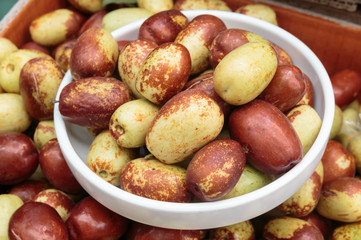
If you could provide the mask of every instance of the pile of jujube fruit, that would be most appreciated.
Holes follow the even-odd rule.
[[[0,49],[4,49],[0,62],[0,211],[0,239],[259,239],[303,239],[307,236],[313,239],[340,239],[344,236],[356,237],[360,232],[361,183],[359,176],[361,169],[361,137],[360,110],[361,74],[351,69],[338,72],[331,77],[336,103],[334,122],[325,152],[314,174],[292,197],[271,211],[251,220],[213,229],[189,230],[167,229],[135,222],[107,209],[85,192],[68,167],[55,134],[53,119],[54,102],[58,102],[60,112],[65,120],[88,129],[94,138],[86,158],[86,165],[105,181],[133,194],[161,201],[186,202],[216,201],[243,195],[266,185],[298,164],[310,148],[317,136],[322,122],[314,108],[314,95],[312,81],[281,47],[257,34],[241,29],[228,28],[218,16],[203,14],[189,21],[180,10],[195,9],[215,9],[256,16],[277,25],[274,11],[265,5],[252,4],[231,10],[224,1],[158,1],[158,10],[149,2],[139,0],[137,8],[115,3],[105,7],[95,1],[91,7],[82,5],[81,1],[69,0],[69,7],[56,10],[38,17],[29,26],[31,40],[18,48],[6,38],[0,38]],[[140,27],[138,39],[114,39],[110,31],[141,18],[147,18]],[[55,98],[60,83],[69,69],[73,80],[61,92],[59,100]]]

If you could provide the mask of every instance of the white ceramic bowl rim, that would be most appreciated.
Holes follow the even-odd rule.
[[[206,229],[228,225],[255,217],[272,209],[295,193],[311,175],[316,167],[325,148],[331,130],[334,113],[334,97],[328,74],[320,61],[308,47],[298,39],[286,31],[270,23],[244,15],[236,13],[211,10],[191,10],[182,12],[191,19],[202,14],[211,14],[228,21],[233,21],[237,19],[242,22],[238,28],[244,29],[257,28],[254,32],[263,36],[267,33],[267,39],[274,41],[288,52],[291,56],[295,55],[293,47],[297,46],[297,51],[301,52],[311,63],[296,62],[295,65],[301,65],[305,64],[316,73],[320,81],[315,88],[323,89],[316,97],[321,104],[319,113],[323,122],[318,136],[313,145],[300,163],[276,180],[259,189],[241,196],[229,199],[212,202],[190,203],[181,203],[163,202],[145,198],[129,193],[106,182],[89,169],[73,148],[66,129],[67,124],[63,119],[56,103],[54,111],[54,120],[56,132],[63,153],[74,175],[90,195],[107,207],[130,219],[152,225],[169,228],[184,229]],[[138,28],[144,19],[125,26],[112,32],[113,36],[118,40],[126,34],[134,35],[134,28]],[[68,70],[59,88],[57,95],[58,100],[62,88],[71,81],[71,74]],[[126,208],[130,207],[134,209],[132,214],[129,209],[119,212],[119,206],[115,207],[114,203]],[[92,191],[95,187],[110,195],[95,194]],[[290,191],[289,186],[291,181],[294,189]],[[174,215],[174,219],[166,218],[170,215]],[[304,175],[301,181],[296,180],[302,175]],[[149,208],[151,216],[146,216]],[[264,205],[268,198],[270,202]],[[306,173],[303,169],[309,169]],[[144,212],[145,218],[141,217]],[[288,43],[292,43],[290,48]],[[118,199],[115,203],[113,199]],[[178,216],[179,221],[175,220]],[[306,70],[301,67],[302,71]]]

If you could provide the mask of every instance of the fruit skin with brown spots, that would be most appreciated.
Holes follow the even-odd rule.
[[[209,55],[210,53],[209,48],[213,40],[219,32],[223,31],[227,28],[223,21],[219,18],[212,15],[204,14],[196,17],[191,21],[189,23],[183,30],[179,32],[174,42],[184,45],[188,50],[190,54],[192,66],[190,74],[196,74],[201,72],[205,70],[210,66],[209,59]]]
[[[351,239],[349,240],[358,239],[361,235],[361,221],[358,222],[345,224],[343,224],[335,228],[332,233],[332,237],[331,240],[340,240]]]
[[[268,240],[301,240],[305,239],[320,240],[324,240],[323,236],[319,229],[310,223],[303,219],[285,216],[277,217],[267,222],[263,230],[263,239]]]
[[[174,202],[190,202],[192,196],[186,188],[186,171],[184,168],[177,166],[163,163],[153,158],[148,159],[144,158],[137,158],[127,163],[120,175],[120,188],[126,191],[142,197],[148,198],[161,201]]]
[[[276,44],[272,42],[271,41],[271,45],[274,49],[276,53],[278,62],[278,65],[292,65],[293,63],[293,61],[290,55],[282,48]]]
[[[94,27],[89,29],[79,36],[75,45],[72,50],[70,58],[70,63],[69,65],[72,77],[76,80],[83,78],[92,77],[108,77],[112,76],[116,67],[119,52],[117,42],[111,34],[111,33],[103,28],[98,28]]]
[[[132,93],[135,98],[144,98],[137,90],[135,85],[138,73],[147,57],[158,45],[152,41],[144,40],[138,40],[140,39],[129,42],[130,43],[125,46],[122,49],[119,54],[118,63],[118,71],[121,78],[124,83],[131,89]]]
[[[324,184],[322,189],[320,198],[316,210],[320,215],[329,219],[341,222],[347,222],[347,223],[360,221],[361,219],[361,179],[354,177],[340,177],[328,183]]]
[[[216,229],[211,229],[209,232],[210,237],[212,237],[211,239],[217,240],[230,239],[254,240],[255,238],[255,230],[252,223],[249,221],[245,221],[222,227],[214,228]]]
[[[108,128],[111,116],[116,109],[122,104],[131,100],[131,94],[129,88],[124,83],[117,79],[105,77],[93,77],[89,78],[85,78],[74,81],[71,82],[62,89],[59,99],[59,110],[65,120],[78,125],[85,127],[99,129],[104,129]]]
[[[286,215],[296,217],[303,217],[313,212],[317,205],[320,197],[323,181],[323,173],[324,169],[321,161],[312,175],[300,189],[288,199],[282,203],[277,207],[278,210]]]
[[[145,98],[151,102],[156,104],[161,105],[168,101],[172,97],[182,90],[190,75],[191,67],[191,57],[189,51],[181,44],[170,42],[172,43],[164,43],[153,50],[147,57],[138,73],[135,85],[136,90]]]
[[[25,64],[22,69],[20,74],[19,83],[20,94],[24,100],[24,103],[28,112],[34,119],[41,120],[51,120],[53,117],[54,103],[59,86],[64,76],[64,73],[59,64],[53,59],[49,57],[41,57],[32,59]]]
[[[146,137],[146,148],[160,161],[169,164],[180,162],[190,156],[206,144],[215,139],[222,130],[224,123],[224,116],[222,111],[218,104],[204,92],[197,90],[187,90],[177,94],[164,104],[152,122],[148,130]]]
[[[241,29],[230,28],[232,29],[227,29],[219,32],[213,40],[210,46],[210,50],[209,61],[213,70],[217,66],[220,61],[230,52],[236,48],[246,43],[257,41],[268,42],[268,41],[259,35],[252,32]]]
[[[20,47],[20,49],[31,49],[40,51],[46,54],[50,55],[50,53],[49,49],[38,44],[32,41],[28,41],[30,42],[27,42]]]
[[[173,42],[180,31],[188,24],[188,20],[182,12],[178,10],[173,9],[171,10],[163,11],[155,14],[146,19],[142,24],[139,29],[139,39],[144,40],[152,41],[159,45],[168,42]]]
[[[89,148],[86,158],[86,166],[104,180],[116,186],[119,186],[119,178],[122,171],[126,164],[137,156],[135,148],[129,148],[121,147],[113,137],[107,128],[97,135],[93,140]]]
[[[228,117],[234,107],[231,105],[227,103],[215,92],[213,84],[213,73],[205,73],[207,74],[202,74],[199,76],[188,81],[185,86],[183,90],[191,90],[189,89],[199,90],[204,92],[212,98],[221,108],[225,117],[225,119],[228,119]]]
[[[75,204],[74,200],[68,195],[60,190],[52,188],[50,188],[44,190],[40,192],[34,197],[33,201],[38,202],[42,202],[47,204],[55,209],[58,213],[64,222],[66,221],[70,214],[70,212],[72,208]]]
[[[297,105],[306,104],[312,106],[310,107],[314,107],[315,101],[315,95],[312,82],[311,81],[309,77],[305,74],[303,74],[304,79],[306,84],[306,89],[305,93],[302,98],[297,104]]]
[[[339,177],[354,177],[356,173],[356,165],[355,158],[339,141],[331,140],[327,143],[326,148],[321,160],[324,166],[324,184],[328,183],[334,180]]]
[[[212,201],[219,200],[231,191],[238,181],[244,169],[246,161],[246,156],[241,146],[237,141],[229,139],[221,139],[211,142],[205,146],[196,153],[190,162],[187,168],[186,181],[187,189],[200,199],[204,201]]]
[[[42,121],[39,121],[35,129],[33,136],[33,140],[38,150],[40,151],[41,149],[45,144],[45,143],[51,139],[56,137],[54,122],[53,120],[46,120]]]
[[[69,68],[70,62],[70,58],[72,50],[75,45],[77,40],[76,39],[72,39],[64,42],[61,44],[57,45],[57,47],[52,51],[52,55],[53,57],[58,63],[61,67],[64,72],[66,72]]]

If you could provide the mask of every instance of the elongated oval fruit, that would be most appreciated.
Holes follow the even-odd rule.
[[[130,23],[134,22],[141,19],[145,19],[151,16],[152,14],[153,13],[148,10],[143,8],[137,7],[128,7],[124,8],[120,8],[113,10],[109,12],[103,17],[102,22],[102,28],[107,30],[107,31],[111,32]]]
[[[177,36],[180,31],[188,24],[188,20],[186,16],[179,10],[172,9],[170,10],[162,11],[153,15],[147,19],[143,22],[139,29],[139,39],[152,41],[159,45],[163,43],[169,42],[173,42]]]
[[[23,205],[23,200],[18,196],[14,194],[6,194],[4,193],[0,195],[0,206],[2,213],[0,220],[0,238],[3,239],[8,239],[8,228],[9,222],[11,218],[15,211]]]
[[[175,42],[184,45],[188,50],[190,54],[192,61],[191,74],[196,74],[201,72],[207,69],[210,65],[209,60],[210,50],[211,43],[218,33],[226,29],[226,26],[223,21],[219,18],[212,15],[204,14],[196,17],[181,31],[180,31],[175,40]]]
[[[317,137],[322,124],[322,120],[315,109],[309,105],[300,105],[296,106],[289,111],[286,115],[296,132],[301,142],[303,149],[303,156],[307,153],[312,146]]]
[[[113,37],[110,32],[102,28],[94,28],[89,29],[80,35],[77,40],[71,52],[69,66],[72,77],[76,80],[78,79],[90,77],[111,77],[116,67],[119,53],[117,41]]]
[[[20,94],[14,93],[0,93],[0,106],[1,104],[0,113],[0,134],[8,132],[23,132],[30,127],[32,120],[31,116],[27,111],[25,106],[24,101]]]
[[[85,17],[76,11],[70,10],[71,9],[62,8],[43,14],[36,18],[30,23],[29,30],[30,35],[32,40],[36,43],[43,46],[52,47],[57,45],[65,41],[70,39],[75,38],[82,25],[85,21]]]
[[[20,93],[19,84],[20,74],[23,67],[28,61],[34,58],[41,57],[49,57],[49,56],[40,51],[27,49],[19,49],[5,55],[0,63],[0,84],[3,91],[9,93]]]
[[[119,146],[126,148],[136,148],[145,145],[145,140],[146,134],[151,123],[155,117],[159,110],[159,107],[145,99],[136,99],[126,103],[122,105],[115,111],[111,117],[109,125],[109,129],[112,136],[115,140]]]
[[[241,145],[237,141],[229,139],[221,139],[209,143],[196,153],[187,167],[187,172],[186,179],[187,189],[200,199],[206,201],[212,201],[221,199],[224,196],[231,191],[238,181],[244,169],[246,161],[246,157]]]
[[[4,239],[26,239],[30,240],[39,239],[68,239],[68,231],[66,226],[64,222],[56,210],[52,207],[46,203],[30,201],[30,202],[25,203],[15,211],[9,221],[8,234],[8,238]]]
[[[190,76],[191,64],[191,58],[187,48],[180,44],[176,43],[164,43],[152,51],[148,56],[138,74],[135,87],[138,92],[150,101],[156,104],[163,104],[177,93],[181,91]]]
[[[361,217],[361,211],[360,213],[361,203],[361,181],[359,178],[351,177],[341,177],[329,182],[324,184],[322,189],[320,198],[316,210],[320,215],[329,219],[341,222],[355,222],[360,221]]]
[[[23,67],[20,74],[19,83],[19,89],[27,110],[32,117],[39,120],[48,120],[53,118],[54,102],[58,88],[64,76],[64,74],[59,64],[54,59],[47,57],[42,57],[29,60]]]
[[[224,116],[222,111],[218,104],[204,92],[196,90],[188,90],[179,93],[163,105],[148,130],[146,137],[146,145],[149,151],[160,161],[170,164],[182,161],[212,140],[220,133],[224,123]]]
[[[241,29],[231,28],[222,31],[218,33],[216,37],[214,38],[210,47],[210,53],[209,60],[213,70],[224,57],[226,55],[233,50],[242,45],[246,43],[253,42],[269,42],[259,35],[252,32]]]
[[[239,141],[250,158],[249,161],[253,166],[266,173],[273,174],[280,174],[286,172],[302,160],[302,145],[296,132],[287,117],[276,107],[265,101],[257,99],[249,103],[234,110],[230,116],[229,123],[229,127],[231,138]]]
[[[277,67],[276,72],[269,85],[265,89],[259,96],[258,98],[269,102],[279,108],[282,112],[286,112],[296,105],[302,98],[306,92],[306,82],[304,78],[304,74],[302,72],[297,66],[293,65],[281,65]]]
[[[65,120],[78,125],[85,127],[100,129],[108,128],[111,116],[116,109],[122,104],[131,100],[130,90],[124,83],[114,78],[100,77],[93,77],[76,80],[70,83],[63,88],[59,98],[59,110]]]
[[[272,219],[268,221],[264,227],[263,232],[262,239],[269,240],[288,240],[307,239],[320,240],[324,240],[323,236],[319,229],[314,225],[310,223],[305,220],[298,218],[286,216],[281,216]]]
[[[94,172],[103,179],[113,185],[118,186],[120,174],[125,166],[128,162],[136,157],[136,153],[134,149],[126,148],[119,146],[116,141],[111,135],[109,130],[104,130],[95,137],[90,146],[86,159],[86,165]]]
[[[140,196],[161,201],[176,202],[190,202],[191,198],[191,194],[187,190],[185,181],[186,175],[186,171],[184,168],[174,165],[168,165],[161,162],[156,159],[137,158],[127,163],[120,176],[120,187],[124,190]]]
[[[217,66],[214,71],[214,88],[218,95],[228,103],[234,105],[243,105],[255,99],[270,83],[277,69],[277,57],[275,52],[269,43],[261,42],[250,42],[239,47],[227,54]]]
[[[121,78],[124,83],[126,83],[133,93],[134,97],[139,98],[144,98],[136,89],[135,85],[137,75],[139,71],[143,65],[143,63],[147,57],[158,45],[153,42],[145,40],[134,40],[128,44],[120,51],[118,61],[118,71]]]

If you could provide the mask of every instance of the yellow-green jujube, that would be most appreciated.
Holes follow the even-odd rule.
[[[11,41],[8,39],[4,37],[0,37],[0,63],[4,57],[5,58],[8,54],[17,50],[18,50],[17,46]]]
[[[119,184],[119,178],[122,170],[127,163],[135,157],[135,150],[121,147],[117,144],[114,138],[110,134],[109,130],[105,130],[98,134],[92,142],[87,155],[86,161],[86,165],[94,172],[103,179],[108,182],[116,186],[120,185]]]
[[[181,162],[194,153],[206,144],[216,138],[223,128],[224,122],[224,115],[218,104],[204,92],[196,90],[187,90],[177,94],[162,106],[148,130],[146,137],[146,145],[149,151],[160,161],[164,163],[171,164]]]
[[[231,192],[228,193],[223,199],[227,199],[243,195],[250,192],[254,191],[268,184],[274,180],[275,178],[273,175],[267,174],[260,171],[248,164],[246,164],[241,176],[237,183],[234,187]]]
[[[361,132],[360,132],[351,138],[348,145],[347,144],[347,149],[355,158],[356,169],[357,173],[361,174]]]
[[[8,228],[10,219],[13,214],[17,209],[23,205],[23,202],[21,198],[14,194],[1,194],[0,197],[0,239],[3,240],[7,240],[9,239],[8,232]]]
[[[214,71],[214,75],[213,79],[214,83],[214,88],[216,92],[223,100],[232,105],[243,105],[255,99],[268,85],[271,81],[277,69],[277,57],[275,52],[269,43],[261,42],[250,42],[252,43],[247,43],[235,49],[226,55],[217,66]]]
[[[109,129],[112,135],[117,142],[121,147],[128,148],[134,148],[146,145],[145,144],[145,140],[146,134],[151,123],[155,117],[159,110],[159,106],[152,103],[145,99],[136,99],[120,105],[112,115],[110,120]]]
[[[30,124],[31,126],[32,119],[26,110],[24,102],[20,94],[12,93],[1,93],[0,96],[0,133],[12,132],[13,131],[18,132],[22,132],[29,128]]]
[[[329,138],[329,140],[331,140],[333,139],[337,136],[341,129],[343,120],[343,116],[341,108],[339,106],[335,105],[334,119],[333,122]]]
[[[147,9],[134,7],[135,8],[122,8],[111,11],[104,16],[102,20],[102,27],[110,32],[130,23],[141,19],[150,17],[153,13],[148,10]]]
[[[137,0],[137,3],[140,8],[143,8],[153,13],[162,12],[160,11],[165,11],[169,10],[173,8],[173,0]]]
[[[64,9],[57,9],[48,13],[42,15],[32,21],[29,28],[30,35],[32,40],[37,43],[43,46],[55,46],[63,42],[72,38],[76,37],[85,19],[79,14],[69,9],[62,8]]]
[[[332,240],[347,240],[347,239],[351,240],[355,239],[359,239],[361,235],[361,221],[358,221],[358,222],[346,224],[343,224],[339,226],[334,228],[332,234]]]
[[[15,51],[8,54],[0,63],[0,84],[4,91],[10,93],[20,93],[19,85],[20,73],[24,65],[30,60],[34,58],[41,57],[50,57],[50,56],[42,52],[36,50],[24,49],[19,49]]]
[[[305,104],[303,105],[299,105],[295,107],[289,112],[288,111],[287,116],[296,132],[301,142],[303,150],[303,156],[307,153],[312,146],[317,137],[322,124],[322,121],[316,110],[309,105]]]
[[[38,150],[40,151],[43,146],[44,146],[46,142],[53,138],[56,138],[56,135],[54,121],[52,120],[42,120],[41,122],[40,120],[35,129],[35,131],[33,137],[34,142]]]
[[[339,177],[334,180],[323,185],[321,195],[316,209],[319,214],[329,219],[341,222],[355,222],[360,221],[361,217],[361,179],[354,177]]]
[[[235,12],[244,14],[250,16],[266,21],[275,25],[278,25],[277,16],[275,11],[270,7],[264,4],[248,4],[243,6],[242,6],[235,10]]]
[[[68,0],[71,5],[82,12],[89,13],[95,13],[97,12],[105,9],[105,5],[103,5],[103,1],[101,0]]]

